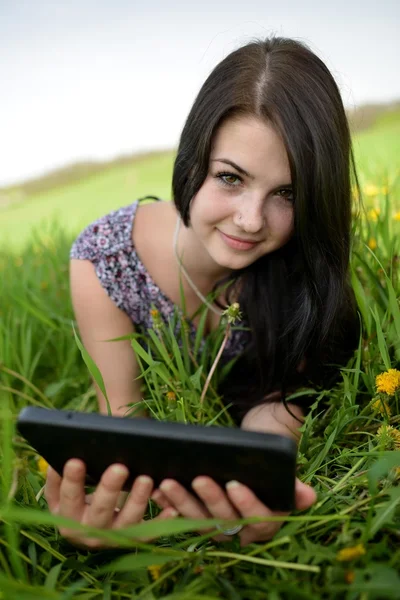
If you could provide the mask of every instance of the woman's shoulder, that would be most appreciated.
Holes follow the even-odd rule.
[[[70,254],[71,259],[89,260],[94,266],[96,274],[103,288],[118,307],[126,313],[136,325],[147,325],[152,302],[162,296],[161,291],[157,288],[136,250],[136,245],[133,241],[133,235],[134,223],[139,220],[139,214],[143,210],[137,211],[140,199],[133,203],[113,211],[96,220],[86,227],[78,236],[71,247]],[[139,230],[142,224],[138,222]]]
[[[83,229],[74,241],[70,250],[70,259],[86,259],[94,262],[103,256],[110,256],[122,250],[127,246],[131,245],[131,234],[133,223],[139,202],[137,199],[136,201],[126,206],[116,209],[97,219]]]

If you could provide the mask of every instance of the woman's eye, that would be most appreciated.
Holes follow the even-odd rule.
[[[291,202],[295,201],[294,200],[293,191],[291,188],[283,188],[276,193],[283,196],[281,196],[281,197]]]
[[[240,177],[232,173],[222,172],[216,175],[217,179],[221,182],[220,183],[228,187],[237,187],[241,182],[242,181]]]

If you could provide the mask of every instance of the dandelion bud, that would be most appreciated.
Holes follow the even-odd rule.
[[[224,316],[226,316],[229,324],[234,324],[236,320],[240,321],[242,318],[242,314],[240,311],[240,306],[238,302],[235,302],[226,309],[223,313]]]
[[[159,311],[156,309],[151,309],[150,312],[153,322],[153,326],[155,330],[160,330],[162,326],[162,320]]]
[[[384,424],[378,428],[376,435],[380,444],[383,448],[387,450],[391,450],[400,449],[400,431],[396,429],[390,425]]]

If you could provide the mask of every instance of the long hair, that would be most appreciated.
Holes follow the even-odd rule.
[[[325,64],[303,43],[283,37],[271,37],[264,40],[256,39],[232,52],[215,67],[201,88],[184,125],[174,166],[172,188],[174,202],[186,226],[190,224],[189,212],[190,202],[199,190],[207,176],[212,145],[217,130],[225,120],[238,115],[252,116],[266,121],[273,125],[281,136],[286,149],[290,166],[294,196],[294,235],[285,246],[263,257],[232,276],[242,284],[239,301],[252,333],[251,343],[222,388],[225,399],[245,411],[261,401],[268,392],[278,389],[284,394],[298,378],[298,364],[305,358],[305,377],[319,383],[327,383],[327,363],[345,364],[358,340],[358,321],[353,293],[349,281],[349,268],[351,237],[351,185],[359,187],[347,118],[337,84]]]

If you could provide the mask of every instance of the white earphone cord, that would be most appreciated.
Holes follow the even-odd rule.
[[[219,316],[222,316],[223,311],[218,309],[211,304],[203,295],[192,280],[182,263],[182,262],[178,255],[177,248],[178,238],[181,222],[181,218],[179,215],[178,217],[175,230],[173,240],[173,248],[175,256],[179,266],[183,273],[187,281],[193,290],[206,306],[213,312]]]

